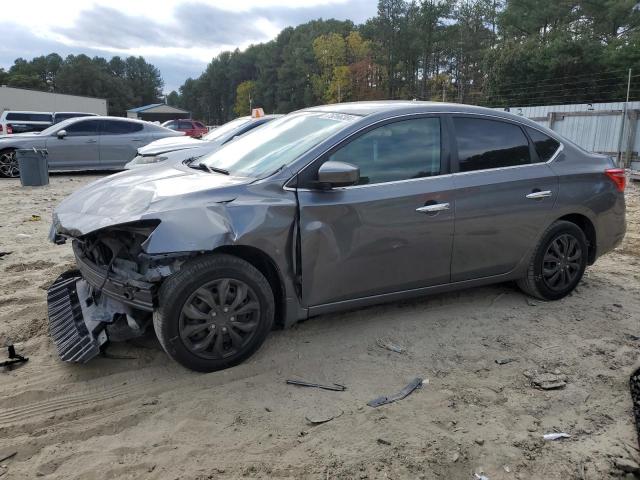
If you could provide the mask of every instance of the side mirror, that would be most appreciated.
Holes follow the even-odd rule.
[[[331,188],[336,187],[341,187],[354,185],[358,183],[360,179],[360,174],[359,167],[348,163],[335,161],[327,161],[318,169],[318,183],[322,185],[326,185]]]
[[[62,139],[67,136],[67,134],[66,130],[62,129],[57,132],[57,135],[58,139]]]

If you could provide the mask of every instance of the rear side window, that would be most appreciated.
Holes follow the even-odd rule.
[[[329,157],[329,160],[350,163],[360,168],[360,184],[372,184],[434,176],[440,174],[441,164],[441,135],[439,118],[421,118],[395,122],[374,129],[362,135],[337,151]]]
[[[143,130],[143,125],[139,123],[135,122],[131,122],[114,120],[104,120],[102,132],[103,135],[114,135],[129,134],[138,132]]]
[[[52,115],[44,113],[24,113],[15,112],[11,113],[8,113],[6,117],[6,121],[29,121],[48,122],[52,122]]]
[[[533,142],[540,161],[545,162],[549,161],[553,156],[560,146],[559,142],[543,133],[535,129],[526,126],[527,133]]]
[[[458,151],[459,171],[464,172],[513,166],[529,164],[531,160],[528,140],[519,126],[506,122],[466,117],[455,117],[454,121]]]
[[[91,136],[98,135],[100,120],[87,120],[74,123],[64,128],[68,136]]]
[[[182,130],[189,130],[193,128],[191,122],[180,121],[179,124],[178,128]]]
[[[195,122],[196,129],[197,128],[203,129],[206,128],[203,124],[199,122]]]

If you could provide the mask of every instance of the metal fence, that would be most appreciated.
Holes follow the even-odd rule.
[[[640,102],[627,102],[625,110],[625,102],[524,107],[510,107],[509,111],[517,115],[521,115],[551,129],[585,149],[594,152],[607,154],[620,159],[627,166],[633,161],[638,160],[638,153],[640,149],[640,124],[638,120],[640,113]]]

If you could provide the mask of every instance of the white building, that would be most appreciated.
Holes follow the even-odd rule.
[[[107,103],[106,99],[45,92],[4,86],[0,86],[0,113],[6,110],[35,111],[50,112],[70,112],[93,113],[100,115],[107,115]]]

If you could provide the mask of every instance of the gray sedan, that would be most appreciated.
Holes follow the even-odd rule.
[[[287,326],[312,316],[384,302],[505,281],[515,281],[526,294],[545,300],[560,300],[579,284],[586,267],[620,243],[625,233],[624,172],[616,167],[610,157],[588,153],[544,127],[512,114],[463,105],[415,102],[367,102],[309,108],[279,118],[202,158],[198,165],[162,164],[101,179],[68,197],[55,210],[50,238],[56,242],[72,241],[78,269],[62,275],[49,290],[49,322],[62,359],[83,362],[94,357],[109,338],[122,340],[124,329],[136,336],[151,324],[167,354],[188,368],[207,372],[238,364],[258,349],[274,325]]]
[[[175,136],[181,136],[185,134],[143,121],[116,117],[98,116],[91,117],[73,118],[56,124],[42,131],[29,134],[9,135],[0,138],[0,176],[9,177],[19,177],[19,170],[15,152],[19,149],[32,148],[47,149],[49,170],[107,170],[120,169],[136,155],[137,149],[157,139]]]

